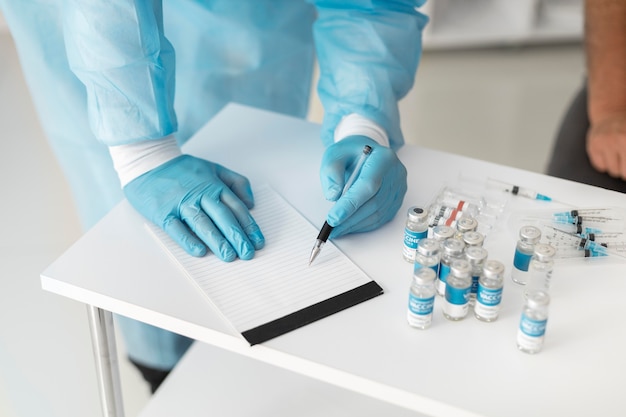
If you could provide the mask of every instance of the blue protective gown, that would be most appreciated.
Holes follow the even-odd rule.
[[[391,145],[396,148],[403,144],[397,103],[411,88],[421,52],[421,32],[428,19],[415,10],[426,0],[203,0],[28,0],[0,0],[0,6],[15,40],[20,60],[43,128],[69,182],[85,229],[91,226],[120,201],[123,195],[106,146],[160,138],[173,133],[181,145],[225,105],[234,102],[301,117],[306,116],[315,52],[320,66],[319,94],[325,109],[321,140],[327,145],[332,144],[334,128],[345,114],[357,113],[379,123],[388,133]],[[146,324],[118,317],[128,355],[138,363],[161,370],[171,369],[191,343],[189,339]]]

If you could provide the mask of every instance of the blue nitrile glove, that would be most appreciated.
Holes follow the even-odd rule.
[[[350,233],[371,231],[390,221],[400,208],[407,189],[407,171],[393,150],[384,146],[365,136],[349,136],[328,147],[323,155],[320,176],[324,194],[327,199],[336,202],[329,212],[327,222],[334,227],[330,237],[337,237]],[[365,145],[370,145],[373,149],[363,165],[355,183],[341,196],[344,185],[361,155]]]
[[[181,155],[134,179],[124,187],[124,192],[128,200],[140,213],[160,227],[189,254],[195,256],[203,256],[207,251],[207,247],[221,259],[225,261],[232,261],[237,257],[247,260],[254,256],[254,252],[264,246],[264,238],[259,228],[249,211],[253,206],[253,197],[249,182],[245,177],[214,163],[187,155]]]

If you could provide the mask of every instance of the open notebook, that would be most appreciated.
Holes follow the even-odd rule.
[[[260,343],[360,303],[383,293],[382,288],[353,263],[329,240],[313,264],[308,267],[308,257],[318,231],[278,194],[267,185],[254,190],[255,204],[252,214],[264,233],[266,244],[262,250],[256,252],[254,259],[249,261],[236,260],[230,263],[223,262],[210,253],[206,257],[198,258],[190,256],[160,229],[151,224],[147,225],[166,251],[231,325],[251,344]]]

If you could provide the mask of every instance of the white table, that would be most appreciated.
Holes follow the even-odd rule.
[[[515,341],[521,306],[521,289],[507,279],[499,321],[483,324],[472,317],[456,323],[446,321],[441,314],[441,300],[436,304],[434,325],[427,331],[414,330],[405,323],[406,307],[412,266],[401,259],[402,239],[406,209],[413,204],[426,205],[444,183],[455,183],[460,172],[479,177],[490,176],[534,188],[565,202],[583,207],[626,206],[625,195],[533,173],[414,146],[403,146],[398,155],[409,170],[409,189],[400,212],[392,222],[371,233],[349,236],[335,241],[342,251],[384,288],[386,294],[252,348],[230,330],[143,227],[143,219],[126,202],[122,202],[42,273],[42,288],[100,309],[128,316],[255,359],[428,416],[620,416],[626,415],[626,399],[621,392],[626,385],[626,331],[621,314],[626,285],[626,261],[616,258],[559,264],[553,278],[551,311],[544,350],[539,355],[526,355],[516,350]],[[232,104],[216,117],[186,145],[184,151],[220,163],[249,177],[255,184],[268,183],[316,226],[320,227],[331,204],[325,201],[318,182],[319,163],[323,150],[318,138],[319,126],[304,121]],[[502,260],[510,271],[516,236],[502,215],[500,228],[491,232],[485,245],[491,258]],[[506,212],[554,207],[547,204],[511,197]]]

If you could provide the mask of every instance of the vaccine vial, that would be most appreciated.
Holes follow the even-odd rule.
[[[539,228],[527,225],[522,227],[519,232],[519,238],[516,245],[511,276],[513,281],[518,284],[522,285],[526,285],[528,267],[534,250],[534,246],[538,243],[541,237],[541,232]]]
[[[457,211],[469,214],[473,216],[477,215],[479,211],[479,206],[473,203],[471,203],[460,198],[448,189],[440,195],[437,199],[438,203],[445,206],[452,207]]]
[[[540,243],[535,245],[533,254],[529,264],[525,294],[533,290],[543,290],[541,291],[549,292],[554,264],[554,257],[556,253],[556,249],[552,245]]]
[[[403,259],[412,264],[415,260],[415,256],[419,240],[427,237],[428,229],[428,211],[418,206],[413,206],[408,209],[404,235]]]
[[[505,267],[502,263],[496,260],[487,260],[484,265],[482,273],[479,279],[475,305],[474,306],[474,314],[477,319],[486,322],[490,322],[495,321],[498,317],[501,305],[501,301],[503,289]]]
[[[450,238],[454,237],[456,231],[453,227],[445,225],[437,225],[432,230],[432,237],[439,242],[440,246],[442,245],[444,241]]]
[[[472,283],[469,302],[471,307],[474,305],[478,288],[479,280],[483,270],[483,266],[488,256],[488,251],[482,247],[478,246],[465,247],[465,258],[470,263],[471,269],[471,275]]]
[[[441,260],[439,268],[439,273],[437,283],[437,293],[442,296],[445,294],[446,281],[450,271],[452,261],[458,259],[463,259],[463,253],[465,246],[464,242],[458,239],[452,238],[446,240],[442,243]]]
[[[452,321],[456,321],[464,319],[467,315],[469,310],[469,300],[471,288],[471,267],[468,261],[463,259],[457,259],[451,262],[450,274],[447,279],[445,290],[445,294],[443,308],[443,313],[445,318]]]
[[[484,241],[484,235],[481,233],[477,231],[468,231],[463,234],[462,238],[467,247],[476,246],[481,246],[482,248]]]
[[[456,223],[456,227],[457,231],[455,236],[461,240],[465,232],[476,231],[478,226],[478,222],[474,217],[464,216],[458,219]]]
[[[417,252],[415,258],[414,270],[422,268],[430,268],[437,274],[439,270],[440,256],[440,245],[435,239],[429,238],[425,238],[418,241]]]
[[[407,320],[410,326],[420,329],[425,329],[429,328],[432,322],[432,318],[435,299],[435,285],[436,273],[430,268],[421,268],[414,271],[412,282],[409,293],[409,298],[407,316]]]
[[[550,301],[550,297],[547,292],[534,290],[527,293],[525,299],[525,303],[522,312],[517,337],[517,346],[520,351],[531,354],[540,352],[543,346],[548,316],[548,309]]]
[[[438,206],[431,206],[429,210],[429,221],[428,219],[430,225],[448,225],[456,221],[457,219],[462,217],[464,213],[452,207]]]
[[[433,223],[437,223],[441,219],[445,219],[449,217],[454,212],[454,208],[438,205],[434,205],[429,207],[429,222]]]

